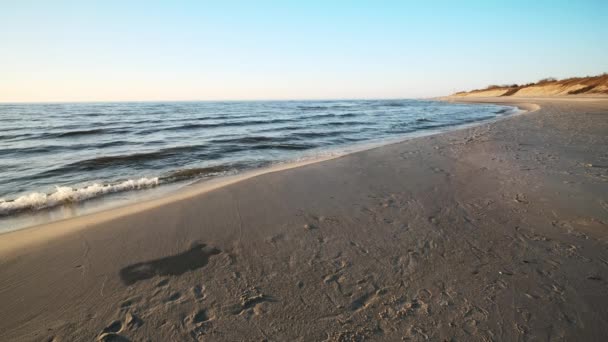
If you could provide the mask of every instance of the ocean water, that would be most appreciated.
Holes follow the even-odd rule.
[[[427,132],[435,132],[511,114],[515,108],[495,105],[473,105],[417,100],[342,100],[338,101],[302,101],[118,103],[14,104],[0,104],[0,219],[115,194],[134,192],[234,173],[281,163],[342,153],[356,146],[380,143]]]

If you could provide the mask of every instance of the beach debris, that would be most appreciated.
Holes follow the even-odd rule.
[[[524,204],[528,204],[529,202],[524,194],[518,193],[520,194],[516,194],[515,199],[516,202]]]
[[[97,341],[104,342],[127,342],[130,340],[126,338],[125,337],[115,333],[104,333],[100,335],[97,339]]]
[[[318,227],[316,225],[312,224],[305,224],[304,227],[305,229],[310,230],[317,229]]]

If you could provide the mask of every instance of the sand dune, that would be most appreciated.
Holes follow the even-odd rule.
[[[454,97],[490,97],[505,96],[528,97],[565,96],[608,96],[608,73],[603,75],[592,77],[579,77],[560,80],[553,80],[549,79],[524,85],[510,85],[500,86],[494,85],[490,86],[485,89],[479,89],[466,92],[459,92],[452,95]]]
[[[385,146],[318,163],[261,175],[150,205],[122,209],[0,235],[0,341],[171,341],[175,340],[226,341],[246,340],[257,341],[426,341],[603,340],[608,334],[608,260],[606,230],[608,226],[608,100],[553,100],[501,98],[471,100],[516,104],[533,112],[466,129]]]

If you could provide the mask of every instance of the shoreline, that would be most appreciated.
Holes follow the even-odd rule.
[[[511,340],[526,339],[599,340],[607,334],[607,280],[608,178],[604,148],[608,143],[608,101],[511,100],[510,104],[538,110],[528,115],[511,115],[492,122],[373,148],[323,161],[251,176],[228,184],[218,183],[212,191],[189,194],[160,205],[143,204],[139,212],[118,208],[123,214],[99,220],[99,213],[0,235],[0,302],[0,339],[19,341],[79,339],[238,340],[244,336],[259,340],[396,340],[404,337],[414,340]]]
[[[152,209],[175,201],[184,200],[200,194],[261,175],[290,169],[343,157],[348,155],[399,143],[414,139],[466,129],[534,111],[540,108],[536,105],[523,103],[510,105],[516,111],[511,114],[491,119],[448,127],[415,132],[399,137],[370,142],[364,142],[348,146],[344,146],[339,149],[324,151],[330,155],[299,160],[281,162],[268,167],[242,171],[235,174],[213,177],[209,179],[200,179],[179,184],[165,184],[158,187],[148,189],[151,194],[140,196],[135,192],[131,194],[132,198],[123,200],[122,203],[115,203],[103,204],[84,211],[84,213],[58,219],[49,219],[44,222],[31,225],[24,224],[15,228],[0,230],[0,237],[20,231],[32,229],[42,229],[46,226],[52,225],[56,229],[55,224],[61,225],[66,224],[71,226],[80,224],[85,225],[98,219],[98,224],[121,216]],[[42,215],[63,209],[61,205],[53,207],[19,213],[14,217],[7,216],[7,220],[22,221],[28,221],[28,215]],[[121,194],[121,192],[95,198],[74,204],[82,206],[88,202],[93,202],[101,200],[105,197],[110,197]],[[99,217],[90,218],[79,223],[70,221],[88,217],[94,215],[99,215]],[[0,239],[0,255],[4,249],[2,241]],[[162,191],[161,187],[174,187],[167,191]],[[124,194],[129,195],[130,190]],[[439,99],[438,101],[447,101]]]

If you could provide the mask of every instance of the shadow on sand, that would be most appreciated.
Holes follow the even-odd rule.
[[[157,276],[175,276],[180,275],[188,271],[194,270],[205,266],[208,262],[211,256],[219,254],[221,251],[215,248],[208,247],[204,244],[196,243],[191,249],[179,254],[145,262],[137,263],[126,267],[120,270],[120,278],[125,285],[132,285],[138,281],[148,279]]]

